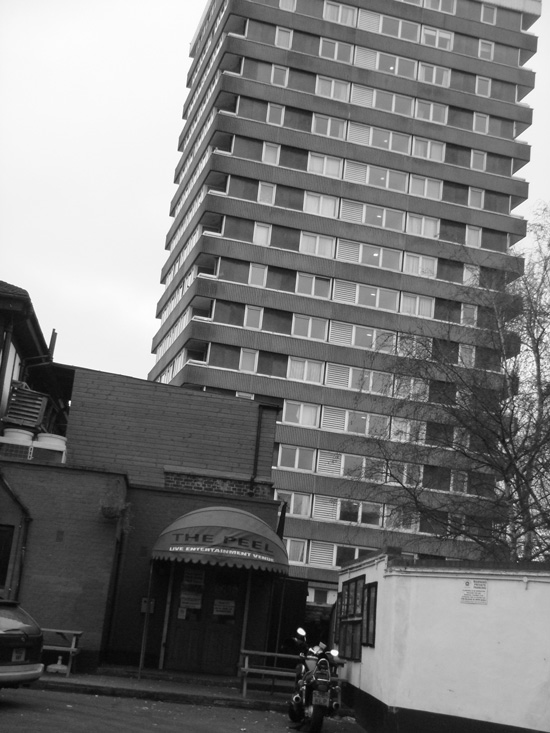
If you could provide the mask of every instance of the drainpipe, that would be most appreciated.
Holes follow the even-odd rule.
[[[258,413],[253,460],[252,474],[251,475],[249,485],[249,496],[254,496],[254,485],[257,474],[259,460],[259,456],[261,433],[262,420],[265,408],[264,404],[258,404]]]

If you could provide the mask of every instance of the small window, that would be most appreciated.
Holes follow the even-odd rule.
[[[342,172],[342,159],[337,157],[312,153],[310,151],[308,161],[308,172],[329,177],[341,178]]]
[[[291,49],[292,43],[293,31],[289,29],[285,28],[277,27],[276,32],[275,41],[275,45],[281,48],[287,49]]]
[[[306,561],[306,540],[290,539],[290,538],[286,540],[288,558],[290,563],[297,563],[304,564]]]
[[[258,355],[259,352],[257,350],[245,349],[241,349],[240,362],[239,366],[239,370],[245,372],[256,373],[257,369]]]
[[[325,0],[323,16],[324,19],[333,22],[353,27],[356,25],[357,12],[357,8],[342,4]]]
[[[493,25],[497,24],[496,23],[497,7],[483,3],[481,6],[481,22]]]
[[[253,241],[254,244],[262,246],[269,246],[271,238],[271,234],[272,230],[271,225],[255,222],[254,226]]]
[[[307,471],[313,471],[315,454],[315,450],[309,448],[281,445],[279,451],[279,461],[278,465],[281,467]]]
[[[455,14],[456,10],[455,3],[456,5],[456,0],[424,0],[424,7],[441,12],[451,14]]]
[[[270,124],[282,126],[284,121],[284,117],[285,107],[283,106],[271,103],[268,103],[267,114],[266,121]]]
[[[328,323],[326,319],[299,315],[294,315],[292,329],[292,335],[298,336],[314,340],[326,340],[327,328]]]
[[[287,371],[287,379],[313,383],[322,383],[323,377],[323,372],[324,362],[294,357],[289,357]]]
[[[484,114],[477,112],[473,112],[473,130],[478,133],[487,134],[489,130],[489,115]]]
[[[309,427],[319,427],[320,408],[318,405],[285,400],[283,415],[283,422],[293,424]]]
[[[283,66],[273,65],[272,70],[271,79],[271,83],[277,86],[286,87],[288,82],[288,68]]]
[[[422,29],[422,44],[449,51],[452,50],[453,42],[453,33],[439,29],[424,26]]]
[[[316,134],[343,140],[345,136],[346,125],[345,121],[338,118],[324,116],[314,113],[313,116],[312,131]]]
[[[459,365],[468,368],[473,368],[475,364],[475,347],[471,345],[465,344],[459,344]]]
[[[465,244],[472,247],[479,248],[481,247],[482,233],[482,228],[469,225],[466,225],[466,231]]]
[[[472,150],[471,153],[471,169],[475,170],[484,171],[486,170],[487,155],[484,151]]]
[[[299,252],[303,253],[310,254],[322,257],[331,258],[334,256],[335,244],[336,238],[328,236],[304,232],[301,233]]]
[[[306,191],[304,194],[304,212],[334,218],[337,216],[338,206],[338,199],[335,197],[311,193]]]
[[[471,208],[482,209],[484,208],[484,190],[470,187],[469,192],[468,204]]]
[[[262,157],[262,162],[272,165],[278,165],[279,161],[280,149],[280,145],[264,142],[263,146]]]
[[[252,329],[257,330],[261,329],[263,316],[263,308],[255,306],[247,305],[245,309],[244,327]]]
[[[291,12],[295,12],[296,8],[296,0],[279,0],[279,9]]]
[[[462,303],[461,312],[461,324],[469,326],[476,326],[477,320],[477,306],[464,303]]]
[[[480,96],[486,97],[490,97],[491,93],[491,79],[486,77],[476,76],[476,88],[475,93]]]
[[[304,273],[297,273],[296,286],[296,292],[301,294],[313,296],[319,298],[329,298],[331,289],[331,279]]]
[[[481,59],[491,61],[493,60],[494,52],[494,43],[486,40],[480,39],[479,42],[478,53],[478,57]]]
[[[350,43],[338,42],[331,39],[321,38],[319,54],[321,57],[345,63],[351,63],[352,59],[353,47]]]
[[[300,516],[310,516],[311,496],[307,494],[277,490],[276,495],[277,500],[286,502],[288,515],[289,514]]]
[[[265,287],[268,269],[266,265],[252,263],[250,264],[249,277],[248,284],[259,287]]]
[[[265,204],[273,205],[275,199],[276,185],[263,182],[259,182],[258,191],[258,202]]]

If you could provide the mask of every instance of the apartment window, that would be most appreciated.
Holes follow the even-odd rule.
[[[304,212],[317,215],[334,218],[337,216],[338,206],[338,199],[335,197],[312,193],[306,191],[304,194]]]
[[[309,153],[308,162],[308,172],[320,175],[337,178],[341,178],[342,174],[342,164],[343,162],[341,158],[325,155]]]
[[[342,199],[341,205],[340,218],[346,221],[394,230],[395,231],[403,231],[405,222],[405,213],[401,211],[381,207],[350,200]]]
[[[257,245],[264,246],[269,246],[271,238],[272,227],[269,225],[257,222],[255,222],[254,226],[253,239],[253,243]]]
[[[471,345],[467,344],[459,344],[459,365],[468,368],[473,368],[475,365],[475,347]]]
[[[280,445],[279,450],[279,460],[278,467],[288,468],[305,471],[313,471],[314,466],[315,450],[308,448],[285,445]]]
[[[364,68],[374,68],[382,72],[412,79],[416,78],[417,63],[411,59],[401,57],[391,54],[376,52],[358,47],[356,51],[355,65]]]
[[[471,161],[470,163],[471,169],[482,171],[486,171],[486,166],[487,156],[486,152],[481,151],[477,150],[471,150]]]
[[[422,29],[422,44],[449,51],[452,50],[453,44],[453,33],[439,29],[424,26]]]
[[[487,134],[489,130],[489,115],[484,114],[477,112],[473,112],[473,130],[478,133]]]
[[[435,179],[423,177],[424,176],[411,175],[409,185],[409,193],[420,197],[436,200],[441,200],[442,196],[442,181]]]
[[[343,140],[345,136],[345,121],[337,118],[321,115],[314,113],[313,115],[312,128],[313,133],[325,136]]]
[[[408,214],[406,231],[410,234],[430,238],[438,238],[439,234],[439,219],[413,214]]]
[[[491,79],[486,77],[476,76],[476,82],[475,93],[480,96],[490,97],[491,93]]]
[[[256,373],[257,369],[258,355],[259,352],[257,350],[245,349],[241,349],[240,359],[239,370],[245,372]]]
[[[387,353],[393,353],[395,345],[395,333],[378,329],[374,329],[338,321],[332,321],[330,325],[329,342],[342,345],[349,345],[376,351]]]
[[[486,40],[481,39],[479,40],[478,55],[479,58],[485,60],[492,61],[494,56],[494,43]]]
[[[351,241],[347,240],[339,239],[338,244],[336,258],[341,261],[355,262],[370,266],[397,271],[401,271],[401,258],[402,254],[400,251]]]
[[[481,247],[482,233],[482,228],[469,225],[466,225],[466,229],[465,244],[472,247],[479,248]]]
[[[272,65],[271,83],[274,85],[286,87],[288,82],[288,75],[289,71],[287,67]]]
[[[395,441],[404,442],[412,442],[419,443],[424,441],[425,435],[425,422],[397,417],[393,417],[391,423],[391,439]]]
[[[287,369],[287,378],[293,380],[314,383],[322,383],[323,377],[323,362],[295,357],[289,357]]]
[[[470,187],[469,189],[468,204],[470,207],[478,209],[484,209],[484,190]]]
[[[295,314],[293,318],[292,331],[292,335],[314,340],[326,340],[327,330],[328,323],[326,319],[299,315]]]
[[[276,495],[277,500],[286,502],[287,506],[287,513],[290,514],[300,516],[310,516],[311,504],[311,496],[307,494],[277,490]]]
[[[306,549],[307,545],[306,540],[301,540],[289,538],[285,540],[289,562],[304,564],[306,561]]]
[[[320,407],[316,405],[285,400],[283,414],[283,422],[288,423],[296,424],[309,427],[319,427]]]
[[[275,40],[275,45],[282,48],[287,49],[291,49],[292,45],[292,41],[293,31],[287,28],[277,27],[276,31]]]
[[[463,278],[462,280],[463,284],[473,287],[479,286],[480,276],[480,267],[477,265],[468,264],[464,264],[463,274]]]
[[[392,290],[340,280],[335,280],[333,299],[339,302],[348,302],[362,306],[396,312],[397,311],[398,291]]]
[[[331,283],[331,279],[312,275],[305,273],[297,273],[296,286],[296,292],[301,294],[314,296],[320,298],[330,298]]]
[[[441,142],[415,137],[413,140],[413,156],[439,162],[443,162],[445,158],[445,144]]]
[[[445,87],[448,87],[450,83],[450,69],[420,62],[418,76],[420,81],[427,83]]]
[[[324,19],[333,22],[353,27],[356,25],[357,13],[357,9],[350,6],[325,0],[323,16]]]
[[[244,326],[247,328],[258,330],[261,329],[263,316],[263,308],[255,306],[246,305],[245,309]]]
[[[451,476],[451,491],[459,493],[467,493],[468,476],[466,472],[460,471],[452,471]]]
[[[434,298],[407,293],[402,293],[401,299],[400,312],[405,314],[418,316],[428,318],[433,318],[434,310]]]
[[[404,253],[403,272],[414,275],[426,277],[435,278],[437,266],[437,258],[427,256],[423,256],[410,253]]]
[[[392,461],[388,466],[388,482],[398,484],[404,486],[419,486],[422,480],[422,468],[419,464],[404,463]]]
[[[447,120],[447,106],[430,102],[423,100],[417,100],[416,103],[415,118],[421,119],[440,124],[446,124]]]
[[[329,386],[382,395],[391,395],[393,379],[392,374],[361,369],[339,364],[327,363],[325,384]]]
[[[263,146],[262,157],[262,162],[272,165],[278,165],[279,161],[280,149],[280,145],[264,142]]]
[[[456,0],[424,0],[424,7],[441,12],[451,14],[455,14],[456,10]]]
[[[413,42],[418,42],[420,25],[416,23],[404,20],[400,20],[393,16],[380,15],[366,10],[361,10],[359,20],[359,27],[363,29],[375,32]]]
[[[432,341],[430,337],[402,333],[399,335],[398,346],[398,355],[407,357],[427,360],[431,357],[432,351]]]
[[[394,392],[394,397],[399,399],[421,401],[427,401],[429,393],[429,385],[427,381],[421,378],[399,375],[395,375]]]
[[[334,237],[304,232],[301,233],[299,252],[303,253],[310,254],[322,257],[331,258],[334,256],[335,244],[336,241]]]
[[[497,9],[495,6],[483,3],[481,6],[481,22],[493,25],[497,24],[496,23],[496,19]]]
[[[408,154],[410,150],[411,136],[409,135],[395,132],[381,128],[372,127],[351,121],[349,123],[347,140],[361,145],[384,149],[399,153]]]
[[[352,59],[353,47],[351,44],[340,42],[324,38],[320,38],[320,45],[319,56],[340,62],[351,63]]]
[[[462,303],[461,308],[461,324],[468,326],[476,326],[477,320],[477,306],[464,303]]]
[[[349,98],[349,83],[336,79],[328,78],[330,77],[317,76],[316,89],[316,95],[347,102]]]
[[[258,189],[258,202],[264,204],[273,205],[275,199],[276,187],[274,184],[267,183],[263,182],[259,182]]]
[[[281,126],[283,125],[285,108],[284,106],[271,103],[268,103],[267,114],[266,121],[270,124]]]
[[[249,274],[248,284],[259,287],[265,287],[268,267],[264,265],[254,263],[250,263],[250,267]]]

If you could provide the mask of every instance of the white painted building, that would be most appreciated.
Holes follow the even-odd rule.
[[[340,572],[338,615],[336,637],[342,654],[348,661],[342,675],[348,682],[348,692],[360,723],[370,733],[378,731],[465,733],[469,731],[493,733],[508,731],[550,731],[550,567],[530,564],[528,568],[485,568],[438,564],[412,564],[403,557],[380,556],[349,565]]]

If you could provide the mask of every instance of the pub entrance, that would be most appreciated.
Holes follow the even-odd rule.
[[[176,563],[173,567],[174,574],[170,606],[165,663],[165,669],[207,674],[235,675],[238,664],[244,616],[248,571],[242,568],[185,563]]]

